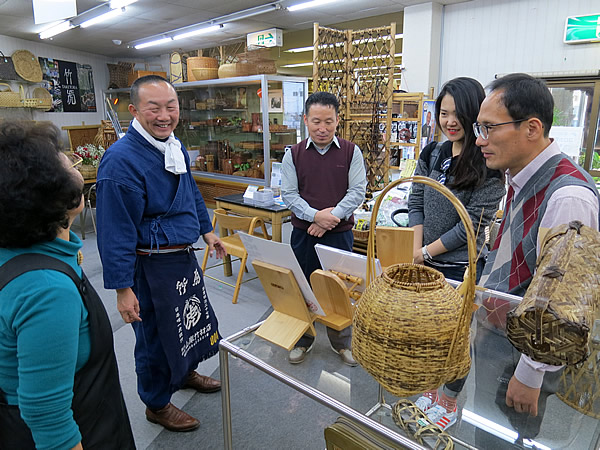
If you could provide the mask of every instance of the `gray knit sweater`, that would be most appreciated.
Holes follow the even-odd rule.
[[[440,238],[444,246],[448,251],[433,258],[436,262],[447,263],[464,263],[468,260],[466,231],[454,206],[443,195],[432,188],[419,183],[413,183],[409,201],[409,226],[423,225],[423,245],[427,245]],[[460,190],[450,189],[453,193],[464,205],[471,219],[476,233],[481,219],[481,224],[477,238],[477,254],[485,243],[485,227],[489,224],[497,210],[500,202],[505,193],[505,186],[501,178],[497,176],[488,176],[483,185],[478,188],[469,190]],[[452,155],[452,143],[448,141],[442,144],[439,158],[435,161],[430,160],[431,153],[435,148],[436,142],[429,144],[422,152],[417,164],[415,175],[425,176],[437,180],[441,173],[440,168],[442,161]],[[452,180],[451,176],[447,178],[446,185]],[[487,255],[487,249],[483,250],[482,256]],[[452,164],[456,161],[454,157]]]

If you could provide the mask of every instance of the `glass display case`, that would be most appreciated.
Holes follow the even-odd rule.
[[[277,447],[282,435],[289,433],[302,433],[307,442],[305,448],[322,448],[323,428],[333,423],[337,414],[341,414],[393,443],[384,448],[426,449],[451,447],[436,446],[424,429],[416,427],[417,433],[407,431],[393,419],[392,407],[398,399],[383,389],[363,367],[347,367],[331,352],[324,327],[319,324],[314,347],[302,365],[291,365],[288,361],[288,351],[259,337],[255,332],[261,322],[220,341],[220,370],[222,385],[224,448],[229,449],[243,445],[243,430],[259,426],[265,420],[277,421],[278,433],[266,434],[262,442],[264,448]],[[541,390],[537,417],[519,413],[505,404],[507,386],[516,362],[504,330],[506,312],[516,307],[522,298],[495,291],[476,290],[475,304],[479,307],[474,314],[471,331],[472,345],[472,364],[464,389],[458,398],[458,421],[446,430],[454,442],[454,450],[574,449],[589,450],[600,448],[600,431],[598,389],[599,319],[595,323],[592,333],[591,356],[581,367],[573,366],[549,376]],[[260,397],[254,396],[252,408],[248,407],[248,393],[256,389],[265,385]],[[337,413],[333,415],[315,405],[315,401]],[[301,430],[297,425],[298,417],[305,418]],[[276,380],[302,395],[282,387]],[[455,288],[459,283],[447,280]],[[265,376],[275,380],[264,381]],[[416,401],[417,394],[409,400]],[[311,412],[302,417],[303,411]],[[266,414],[256,414],[257,410]]]
[[[176,84],[180,105],[180,122],[174,133],[183,143],[189,153],[193,172],[198,180],[216,181],[223,185],[229,182],[236,184],[242,183],[268,186],[270,182],[271,164],[282,160],[286,146],[292,145],[305,138],[305,127],[303,123],[303,108],[308,88],[308,78],[270,75],[256,75],[252,76],[209,80]],[[126,126],[131,118],[127,108],[129,101],[129,89],[106,90],[105,95],[112,105],[119,118]],[[231,193],[217,191],[208,197]]]

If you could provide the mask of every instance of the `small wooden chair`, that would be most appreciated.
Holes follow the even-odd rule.
[[[223,243],[228,255],[221,264],[217,264],[207,268],[206,267],[209,255],[209,250],[208,246],[206,247],[201,268],[205,276],[234,288],[232,303],[236,304],[241,284],[251,281],[257,278],[257,277],[242,281],[244,271],[247,271],[246,264],[248,258],[248,254],[237,232],[241,231],[254,236],[260,236],[270,240],[264,221],[258,217],[242,217],[228,214],[226,210],[220,208],[214,210],[212,225],[214,230],[218,225],[220,232],[220,238]],[[235,286],[225,281],[206,274],[206,270],[221,266],[231,266],[230,256],[233,256],[240,260],[240,268]],[[227,277],[227,267],[224,267],[224,273]],[[259,227],[262,232],[255,232]]]

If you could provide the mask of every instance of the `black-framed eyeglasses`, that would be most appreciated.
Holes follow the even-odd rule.
[[[440,168],[441,173],[436,180],[440,183],[445,185],[445,184],[447,177],[448,172],[452,161],[452,157],[448,157],[442,161]]]
[[[478,122],[473,123],[473,130],[476,138],[480,137],[485,140],[487,140],[489,136],[490,129],[503,125],[510,124],[519,123],[529,119],[520,119],[518,120],[510,121],[501,123],[491,124],[482,124]]]

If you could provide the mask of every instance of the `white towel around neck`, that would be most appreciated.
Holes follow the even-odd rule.
[[[171,133],[166,142],[162,142],[156,139],[148,133],[138,121],[134,117],[132,124],[135,130],[151,144],[161,152],[165,157],[165,170],[175,174],[182,174],[187,172],[187,168],[186,166],[181,143],[175,138],[173,133]]]

